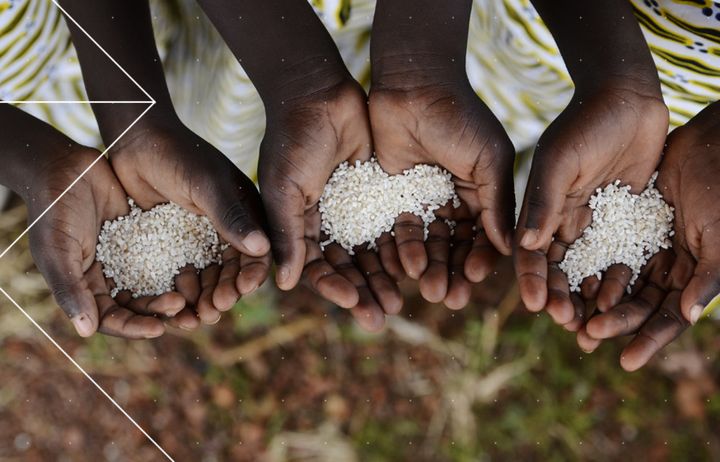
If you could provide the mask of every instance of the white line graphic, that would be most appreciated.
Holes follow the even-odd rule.
[[[41,104],[148,104],[148,106],[82,173],[30,224],[24,230],[0,255],[1,260],[13,246],[58,202],[130,129],[157,103],[152,97],[111,55],[63,8],[58,4],[57,0],[51,0],[54,5],[91,40],[94,45],[100,49],[125,76],[137,86],[148,99],[147,101],[59,101],[55,100],[35,101],[4,101],[0,100],[0,104],[26,105]],[[0,292],[38,329],[75,367],[113,404],[169,461],[176,462],[129,414],[126,410],[114,400],[61,346],[0,286]]]
[[[0,292],[39,330],[76,368],[80,370],[83,375],[113,404],[142,434],[148,438],[167,459],[174,462],[174,460],[136,421],[109,395],[83,368],[56,342],[25,310],[0,286]]]

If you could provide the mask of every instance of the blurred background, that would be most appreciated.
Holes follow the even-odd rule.
[[[267,283],[258,294],[242,300],[216,324],[193,332],[171,330],[159,340],[127,341],[99,335],[81,340],[53,301],[32,262],[26,240],[21,240],[0,263],[0,283],[176,461],[339,461],[630,460],[720,460],[720,370],[716,356],[720,342],[714,323],[706,320],[661,352],[645,369],[626,374],[617,363],[624,342],[604,345],[588,356],[576,347],[573,335],[552,324],[546,315],[529,314],[521,305],[509,260],[502,263],[490,279],[476,287],[471,305],[457,312],[421,301],[413,284],[405,284],[406,304],[401,316],[390,318],[386,330],[373,336],[357,329],[346,312],[327,304],[304,289],[282,294]],[[159,461],[164,456],[4,297],[0,299],[0,461]],[[0,247],[4,248],[25,228],[25,208],[14,199],[0,217]]]

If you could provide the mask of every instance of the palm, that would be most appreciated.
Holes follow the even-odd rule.
[[[255,186],[230,160],[204,140],[178,122],[172,122],[168,125],[155,125],[147,129],[139,129],[111,152],[110,157],[115,172],[128,193],[141,208],[148,209],[160,203],[173,202],[193,213],[208,216],[224,241],[231,245],[223,252],[223,266],[212,265],[199,273],[192,267],[183,268],[175,281],[178,292],[184,297],[189,306],[172,321],[181,327],[194,329],[199,322],[214,323],[220,318],[220,312],[230,309],[241,296],[251,292],[264,281],[269,270],[268,243],[261,230],[263,220],[260,200]],[[253,247],[247,243],[253,238]]]
[[[374,87],[370,96],[370,115],[378,158],[384,169],[395,174],[421,163],[440,165],[453,175],[462,205],[459,209],[446,208],[440,214],[457,222],[451,252],[449,231],[444,223],[437,221],[430,226],[427,244],[423,245],[419,219],[411,216],[401,217],[396,224],[395,233],[399,259],[406,273],[415,279],[420,279],[420,289],[426,299],[435,302],[444,301],[447,306],[459,309],[469,300],[470,282],[478,282],[488,274],[498,254],[496,249],[509,254],[509,238],[514,218],[514,200],[512,194],[512,167],[514,150],[506,134],[497,120],[466,83],[397,89]]]
[[[658,164],[667,128],[667,110],[661,101],[652,96],[643,96],[631,90],[611,89],[596,93],[586,98],[577,95],[562,114],[551,124],[541,138],[536,150],[518,225],[520,244],[516,253],[516,266],[523,300],[529,309],[536,311],[545,307],[554,320],[572,330],[578,329],[584,315],[584,305],[580,297],[570,295],[567,280],[557,266],[568,246],[580,236],[591,220],[591,212],[586,203],[595,190],[619,179],[637,193],[643,189]],[[598,297],[599,308],[605,309],[618,301],[630,278],[630,271],[620,264],[608,269],[602,287],[594,277],[583,282],[582,293],[586,298]]]
[[[31,250],[39,268],[48,281],[59,305],[65,309],[82,335],[89,335],[97,329],[103,333],[131,338],[155,337],[163,332],[163,323],[152,314],[174,315],[185,303],[171,294],[166,294],[161,297],[145,297],[138,299],[113,300],[109,295],[111,282],[105,280],[99,263],[95,262],[95,249],[99,232],[103,222],[127,213],[128,207],[125,194],[105,159],[100,159],[42,218],[30,232]],[[29,203],[29,216],[31,220],[38,215],[89,165],[100,155],[90,149],[72,154],[72,159],[62,159],[62,163],[49,167],[44,180],[46,187],[42,195]]]
[[[329,245],[323,253],[319,247],[321,223],[317,205],[326,183],[335,168],[343,161],[368,160],[372,153],[372,143],[367,116],[366,96],[358,84],[344,83],[308,97],[284,103],[283,107],[268,111],[266,135],[262,143],[259,178],[269,222],[274,255],[279,267],[277,277],[278,287],[288,290],[297,283],[302,273],[312,287],[325,297],[341,306],[349,308],[360,324],[369,329],[377,329],[383,325],[383,312],[396,312],[401,302],[397,288],[380,266],[373,252],[359,251],[354,259],[337,245]]]
[[[578,341],[585,350],[595,349],[601,340],[622,335],[637,334],[624,350],[621,360],[622,366],[631,371],[642,366],[658,351],[673,340],[685,330],[701,311],[720,291],[720,281],[717,270],[720,265],[720,232],[717,225],[720,220],[720,212],[716,205],[720,199],[720,190],[714,187],[720,166],[718,138],[713,119],[704,111],[684,127],[678,129],[668,137],[667,150],[659,170],[658,186],[667,202],[675,207],[673,248],[656,255],[644,270],[631,297],[612,309],[589,320],[585,328],[578,336]]]

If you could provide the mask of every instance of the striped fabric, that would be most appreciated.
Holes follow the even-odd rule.
[[[151,0],[156,37],[176,108],[188,125],[224,152],[246,172],[253,174],[256,170],[258,146],[264,129],[263,107],[250,81],[194,0]],[[503,122],[518,150],[531,146],[545,127],[562,109],[572,95],[572,84],[552,37],[528,0],[475,0],[471,23],[468,51],[468,76],[477,92]],[[656,60],[674,125],[681,125],[709,102],[720,99],[720,3],[707,0],[631,0]],[[6,100],[86,100],[76,55],[69,39],[69,33],[57,8],[48,0],[0,0],[0,98]],[[334,37],[351,72],[366,86],[369,82],[369,39],[374,6],[374,0],[309,0]],[[24,109],[51,123],[81,143],[99,146],[97,128],[88,105],[25,105]]]

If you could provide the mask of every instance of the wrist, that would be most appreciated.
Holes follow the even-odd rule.
[[[335,59],[326,55],[319,55],[292,61],[286,60],[281,68],[266,69],[261,73],[256,71],[253,82],[265,106],[267,112],[281,111],[283,106],[292,102],[307,99],[324,93],[333,88],[354,80],[340,58]]]
[[[372,56],[372,89],[377,90],[410,90],[424,87],[453,84],[469,84],[465,68],[464,52],[458,57],[452,54],[440,52],[430,52],[410,51],[398,53],[377,53]]]
[[[358,96],[366,99],[365,93],[360,84],[345,70],[344,72],[315,74],[306,79],[301,77],[283,87],[288,91],[292,86],[292,91],[286,92],[278,92],[272,97],[264,100],[267,118],[272,119],[281,118],[286,114],[318,104],[325,104],[341,100],[350,96]]]
[[[581,96],[599,93],[605,91],[621,91],[630,92],[644,98],[655,99],[662,103],[663,100],[662,91],[658,75],[656,70],[653,65],[652,70],[645,67],[628,68],[617,70],[610,70],[600,73],[595,73],[591,75],[579,76],[573,79],[575,84],[575,92],[576,96]]]

